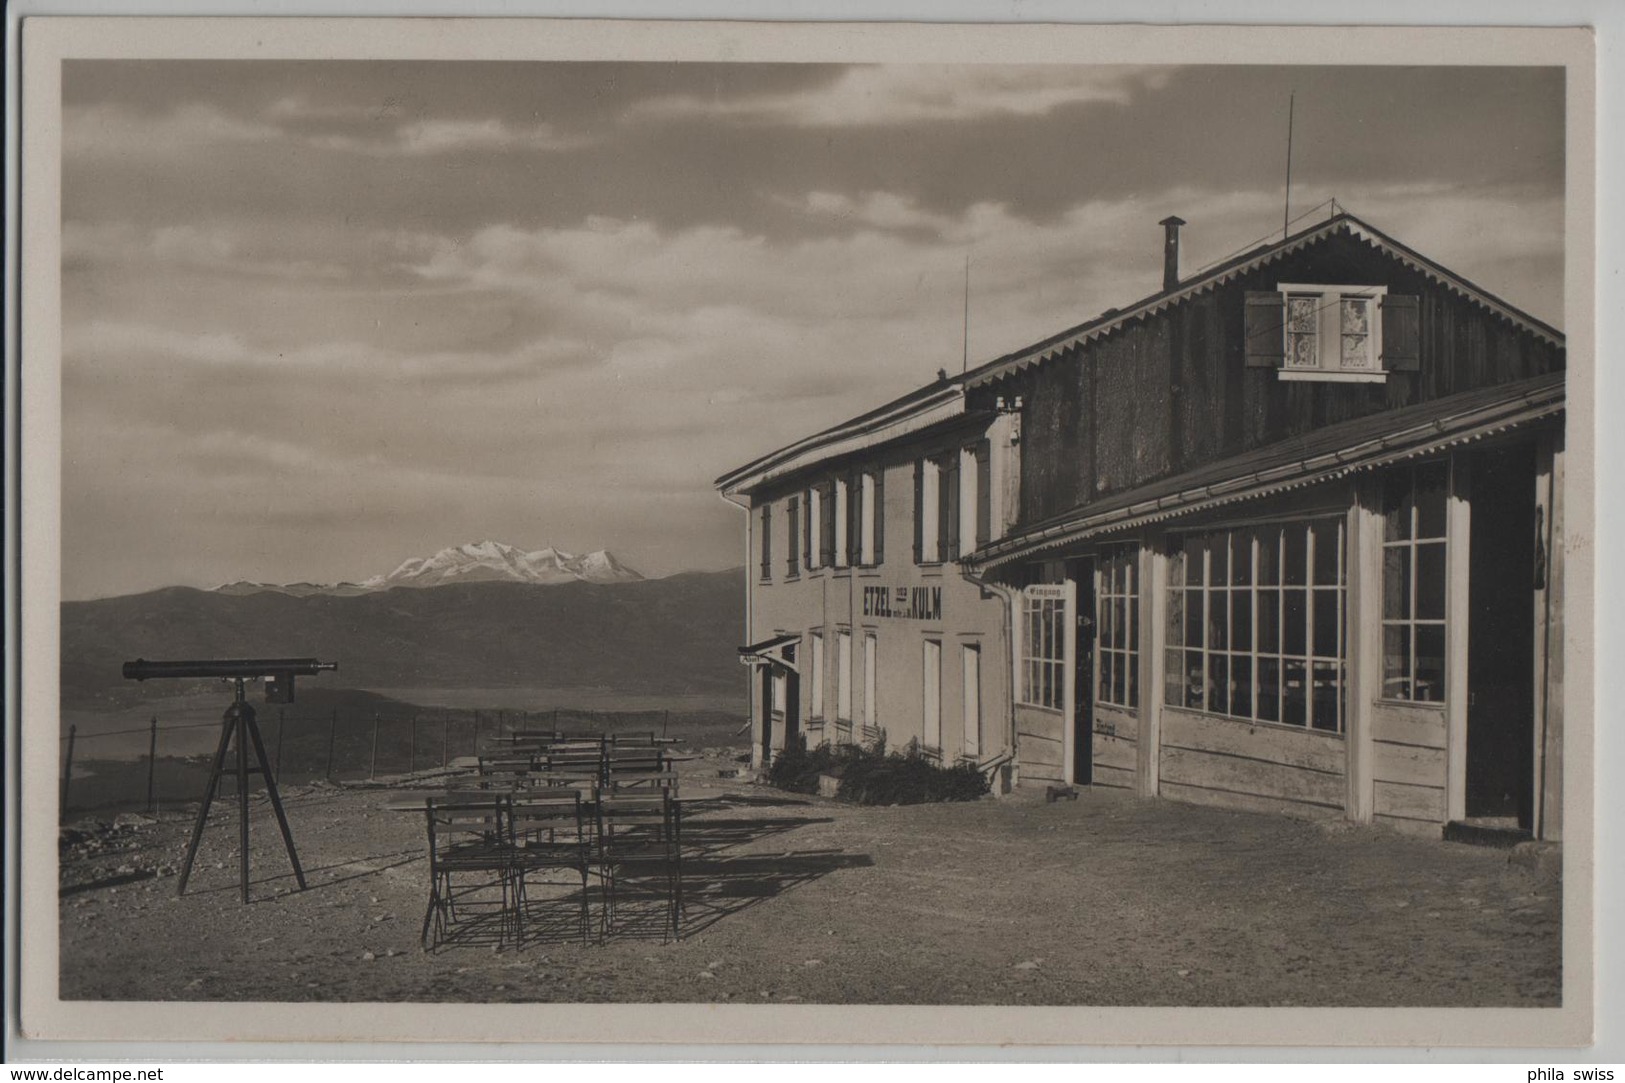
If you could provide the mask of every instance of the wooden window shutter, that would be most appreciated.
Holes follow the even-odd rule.
[[[955,559],[959,556],[960,500],[960,465],[958,452],[952,452],[941,466],[938,507],[939,511],[938,550],[937,559],[942,562]]]
[[[1420,336],[1419,297],[1412,295],[1385,295],[1381,301],[1382,321],[1382,365],[1386,371],[1412,372],[1420,370]]]
[[[787,503],[787,575],[794,576],[798,574],[800,558],[799,550],[800,530],[799,501],[796,496],[791,496]]]
[[[834,482],[825,482],[820,487],[820,505],[821,509],[819,546],[820,566],[828,567],[833,564],[835,533]]]
[[[761,578],[765,580],[771,578],[772,548],[772,507],[770,503],[762,507],[761,522],[761,548],[760,552],[761,562]]]
[[[846,480],[846,531],[844,541],[844,564],[855,565],[861,563],[862,513],[862,479],[860,474],[851,473]]]
[[[804,495],[803,502],[802,531],[802,559],[803,567],[810,570],[813,566],[813,546],[816,542],[811,533],[813,502],[813,495],[812,490],[807,490]]]
[[[884,482],[885,472],[882,467],[874,472],[873,501],[874,522],[873,527],[873,561],[876,566],[884,562],[884,527],[886,522],[884,499]]]
[[[991,506],[991,492],[992,482],[990,466],[990,441],[982,440],[976,445],[974,454],[977,474],[977,490],[976,526],[977,536],[973,539],[972,550],[979,548],[992,539]]]
[[[915,564],[924,563],[925,555],[923,551],[924,531],[924,460],[916,460],[914,467],[914,507],[913,550]]]
[[[1285,310],[1283,294],[1271,291],[1247,291],[1245,298],[1245,367],[1280,368],[1284,359],[1284,326]]]

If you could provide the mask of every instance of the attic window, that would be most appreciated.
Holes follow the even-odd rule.
[[[1246,299],[1246,362],[1249,367],[1277,367],[1280,380],[1314,380],[1330,382],[1383,382],[1390,371],[1414,371],[1418,366],[1417,297],[1389,295],[1383,286],[1321,285],[1281,283],[1277,291],[1249,292]]]

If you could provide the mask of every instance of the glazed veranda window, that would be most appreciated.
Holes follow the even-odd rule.
[[[1174,537],[1169,570],[1165,702],[1169,705],[1261,722],[1277,723],[1339,733],[1344,729],[1346,671],[1344,529],[1342,519],[1309,520]]]

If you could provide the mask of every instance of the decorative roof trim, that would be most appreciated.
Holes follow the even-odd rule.
[[[1565,411],[1563,388],[1558,384],[1554,394],[1531,393],[1510,404],[1504,402],[1452,419],[1439,419],[1415,425],[1399,432],[1217,483],[1198,486],[1095,513],[1077,516],[992,544],[966,558],[966,563],[981,571],[1104,534],[1146,526],[1218,507],[1301,489],[1483,439]]]
[[[863,416],[797,442],[717,479],[715,486],[726,493],[746,491],[827,460],[880,445],[961,416],[966,412],[963,388],[958,381],[951,381],[925,397],[912,397],[879,412]]]
[[[1287,257],[1341,232],[1353,236],[1438,285],[1553,345],[1563,346],[1564,336],[1560,331],[1524,313],[1458,275],[1397,242],[1351,214],[1343,213],[1275,244],[1261,248],[1219,266],[1170,291],[1161,292],[1037,344],[984,365],[968,374],[966,388],[986,385],[1052,359],[1069,350],[1116,332],[1132,320],[1143,319]]]

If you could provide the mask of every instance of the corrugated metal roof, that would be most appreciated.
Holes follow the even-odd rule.
[[[1312,485],[1478,439],[1564,410],[1566,374],[1559,372],[1352,419],[1079,506],[984,547],[966,559],[972,566],[991,567],[1108,532],[1132,528],[1219,506]]]

